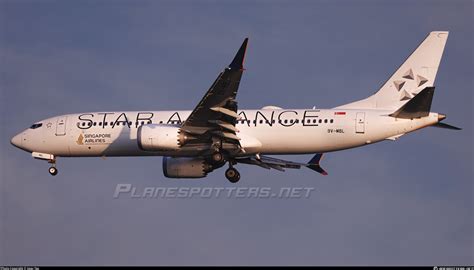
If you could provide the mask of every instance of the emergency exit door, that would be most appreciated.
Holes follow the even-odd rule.
[[[359,112],[357,113],[356,114],[356,133],[364,133],[365,131],[365,113],[363,112]]]

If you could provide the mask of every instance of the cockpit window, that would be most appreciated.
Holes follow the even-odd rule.
[[[38,123],[34,124],[31,126],[30,125],[30,129],[36,129],[42,126],[42,123]]]

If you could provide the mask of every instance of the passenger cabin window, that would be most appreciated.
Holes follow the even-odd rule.
[[[38,123],[34,124],[31,126],[30,125],[30,129],[36,129],[42,126],[42,123]]]

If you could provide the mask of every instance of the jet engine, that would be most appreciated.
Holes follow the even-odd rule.
[[[140,126],[137,132],[137,141],[139,148],[145,151],[157,151],[178,150],[187,140],[187,136],[181,133],[180,128],[175,126],[155,124],[149,124]]]
[[[213,171],[213,166],[204,159],[202,158],[176,157],[163,157],[163,173],[165,177],[172,178],[201,178],[206,176],[208,172]]]

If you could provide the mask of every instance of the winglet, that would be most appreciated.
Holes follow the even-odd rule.
[[[248,38],[245,38],[240,48],[236,54],[233,60],[229,66],[229,68],[242,69],[243,69],[243,64],[245,56],[248,40]]]
[[[328,175],[328,174],[320,165],[320,161],[323,155],[322,153],[318,153],[308,162],[307,167],[323,175]]]

